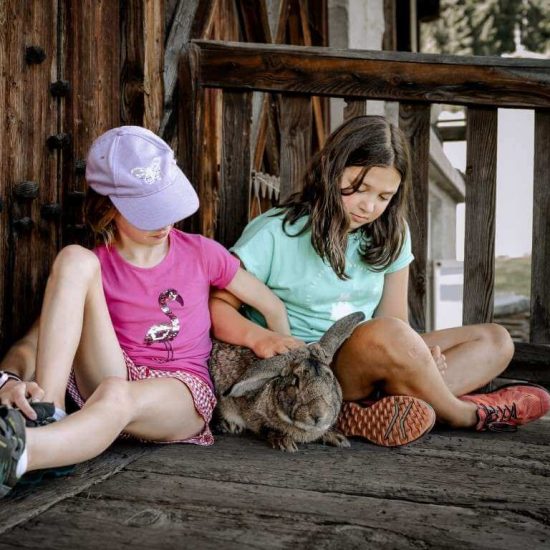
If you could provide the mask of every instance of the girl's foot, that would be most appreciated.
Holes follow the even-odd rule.
[[[5,406],[0,406],[0,499],[4,496],[14,487],[18,480],[17,469],[18,464],[24,453],[26,437],[25,430],[25,420],[22,414],[18,410],[9,408]]]
[[[384,446],[401,446],[415,441],[430,431],[434,424],[436,417],[433,408],[428,404],[420,399],[408,396],[387,396],[366,407],[354,402],[344,402],[336,425],[337,429],[347,436],[355,436],[364,438],[376,444]]]
[[[478,421],[475,427],[476,431],[515,431],[518,425],[526,424],[542,417],[550,410],[550,393],[543,387],[532,384],[508,384],[488,393],[462,396],[460,399],[476,404]]]

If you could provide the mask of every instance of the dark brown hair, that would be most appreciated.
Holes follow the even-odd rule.
[[[113,243],[116,233],[116,225],[114,219],[118,212],[116,208],[108,196],[104,196],[96,192],[88,186],[86,194],[84,209],[85,211],[85,219],[93,235],[95,245],[104,244],[109,246]]]
[[[324,146],[311,160],[304,176],[303,188],[280,205],[285,211],[283,226],[285,233],[295,236],[302,234],[311,228],[311,243],[321,258],[329,263],[339,278],[346,279],[345,266],[345,257],[349,227],[349,222],[341,197],[340,182],[345,168],[353,166],[363,167],[348,194],[357,192],[368,170],[373,167],[394,167],[401,176],[401,184],[384,212],[378,219],[358,229],[363,237],[361,252],[364,261],[374,270],[382,270],[394,261],[400,253],[405,235],[405,221],[410,184],[410,161],[408,143],[402,131],[380,116],[360,116],[345,122],[329,136]],[[301,231],[292,234],[287,232],[287,224],[291,225],[304,216],[308,216],[308,221]]]

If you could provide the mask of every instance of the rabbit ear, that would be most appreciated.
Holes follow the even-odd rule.
[[[319,341],[319,345],[324,349],[328,356],[329,362],[331,361],[333,356],[346,339],[350,337],[355,327],[365,319],[365,314],[361,312],[355,312],[337,321],[323,336]]]
[[[288,358],[284,355],[278,355],[273,357],[255,362],[251,366],[224,394],[224,396],[235,397],[239,397],[259,389],[267,382],[275,377],[279,376],[288,363]]]

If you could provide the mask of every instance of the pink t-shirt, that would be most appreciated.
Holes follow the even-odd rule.
[[[94,251],[101,262],[103,287],[112,322],[121,347],[136,364],[167,370],[181,369],[198,376],[212,387],[207,364],[212,345],[209,333],[211,326],[208,304],[210,285],[224,289],[231,281],[239,268],[239,261],[217,242],[198,235],[189,234],[173,229],[169,236],[169,250],[165,258],[156,266],[149,268],[137,267],[124,260],[114,247],[99,246]]]

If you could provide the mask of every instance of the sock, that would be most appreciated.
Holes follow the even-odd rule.
[[[27,449],[25,448],[22,455],[21,456],[18,461],[16,468],[16,477],[19,478],[26,472],[28,464],[28,456]]]
[[[64,410],[57,407],[55,407],[55,411],[53,417],[57,422],[67,416],[67,414]]]

